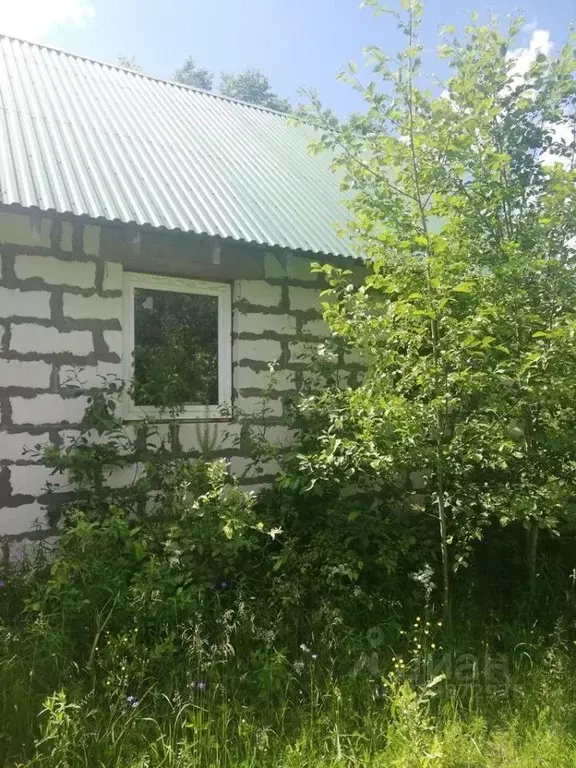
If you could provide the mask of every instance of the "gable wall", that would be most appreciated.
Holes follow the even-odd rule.
[[[229,282],[233,284],[233,368],[234,420],[206,423],[182,422],[175,433],[161,426],[173,452],[191,456],[199,455],[203,434],[207,434],[214,454],[229,457],[232,471],[249,487],[270,480],[277,468],[269,462],[257,476],[249,471],[248,425],[268,424],[266,438],[285,442],[290,436],[282,424],[284,399],[299,386],[305,373],[305,360],[327,333],[319,314],[319,279],[310,273],[308,258],[291,253],[223,244],[217,248],[206,239],[168,233],[143,233],[129,228],[104,227],[24,214],[0,212],[0,535],[12,540],[24,537],[40,538],[54,534],[56,523],[50,512],[70,489],[64,477],[52,478],[37,456],[22,453],[39,442],[60,445],[76,434],[91,390],[103,385],[98,374],[121,376],[122,334],[122,269]],[[278,369],[272,391],[268,366],[277,359]],[[71,373],[84,383],[81,390],[67,386]],[[129,472],[109,480],[117,486],[130,481]],[[58,482],[57,495],[46,492],[46,481]],[[263,396],[267,398],[267,414],[262,418]]]

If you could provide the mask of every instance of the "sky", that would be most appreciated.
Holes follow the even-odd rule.
[[[375,19],[369,9],[359,10],[360,0],[0,0],[0,32],[47,44],[89,57],[114,63],[118,55],[133,55],[148,74],[167,79],[187,56],[193,56],[199,65],[217,73],[224,71],[238,72],[247,67],[256,67],[268,75],[277,94],[299,102],[298,91],[302,88],[316,88],[323,102],[342,115],[357,107],[356,97],[347,86],[336,81],[336,73],[351,59],[361,61],[361,49],[368,44],[377,44],[387,52],[398,49],[399,35],[389,17]],[[523,11],[526,23],[519,45],[528,47],[543,43],[547,50],[554,50],[566,40],[569,23],[576,20],[576,0],[524,0]],[[426,49],[434,49],[438,25],[464,23],[466,12],[486,9],[487,3],[476,0],[427,0],[422,36]],[[487,7],[504,15],[518,8],[517,0],[495,0]],[[429,72],[437,75],[430,59]]]

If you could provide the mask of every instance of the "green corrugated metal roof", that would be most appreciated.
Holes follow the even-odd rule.
[[[295,126],[282,114],[5,36],[0,37],[0,203],[174,230],[180,230],[319,253],[353,255],[347,243],[336,236],[333,224],[345,218],[337,177],[329,170],[329,155],[311,156],[306,149],[315,132],[308,125]]]

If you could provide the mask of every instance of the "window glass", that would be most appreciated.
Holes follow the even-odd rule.
[[[134,292],[134,401],[137,406],[151,406],[166,408],[188,405],[218,405],[218,296],[149,289],[135,287]]]

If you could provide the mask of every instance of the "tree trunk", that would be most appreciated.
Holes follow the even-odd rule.
[[[531,602],[535,600],[536,586],[536,566],[538,545],[539,529],[537,522],[534,520],[530,520],[527,532],[527,569],[528,575],[529,597]]]
[[[449,554],[447,527],[444,493],[444,481],[442,468],[440,468],[438,476],[438,514],[440,529],[441,555],[442,557],[442,597],[443,619],[447,633],[451,636],[452,632],[451,588]]]

